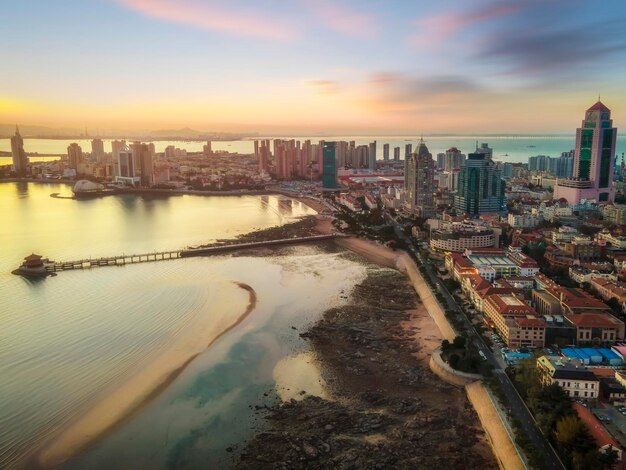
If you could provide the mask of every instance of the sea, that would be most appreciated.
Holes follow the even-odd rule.
[[[0,468],[30,468],[40,452],[70,425],[158,357],[167,353],[184,338],[193,337],[197,325],[221,321],[233,311],[233,305],[246,305],[249,294],[234,283],[248,284],[257,295],[257,307],[244,320],[205,349],[157,396],[95,441],[60,466],[68,469],[153,468],[223,468],[253,433],[264,426],[258,406],[274,403],[284,394],[297,396],[315,378],[316,364],[300,334],[328,308],[346,303],[351,288],[367,276],[367,265],[332,245],[292,247],[278,255],[271,251],[192,258],[60,272],[55,276],[33,281],[11,274],[24,257],[34,252],[54,260],[72,260],[111,255],[180,249],[290,222],[315,212],[300,202],[281,196],[207,197],[186,195],[163,197],[119,195],[87,200],[50,198],[51,194],[71,195],[71,186],[33,183],[0,183]],[[283,371],[295,370],[311,370],[301,377]]]
[[[510,135],[444,136],[425,136],[424,139],[432,155],[443,152],[452,147],[456,147],[464,153],[470,153],[476,149],[477,144],[488,143],[493,150],[494,160],[505,161],[516,163],[526,163],[531,156],[542,155],[557,157],[562,153],[575,149],[575,134],[570,135],[526,135],[522,136]],[[309,139],[314,142],[324,139],[328,141],[333,140],[355,141],[356,145],[364,145],[377,141],[377,158],[382,159],[384,143],[390,145],[390,158],[393,158],[393,147],[401,147],[400,156],[404,159],[405,145],[411,143],[415,149],[419,136],[372,136],[309,136],[281,137],[303,141]],[[91,151],[90,139],[75,140],[35,139],[25,138],[24,143],[25,151],[39,154],[31,156],[31,161],[41,161],[58,159],[49,155],[66,154],[70,143],[77,142],[85,152]],[[225,151],[242,154],[251,154],[254,150],[254,143],[252,139],[231,141],[212,141],[213,151]],[[191,141],[155,141],[156,152],[163,152],[166,147],[171,145],[192,152],[201,152],[205,142]],[[621,156],[626,150],[626,136],[618,136],[616,154]],[[10,151],[10,139],[0,139],[0,151]],[[105,151],[110,151],[110,140],[105,140]],[[276,137],[266,136],[257,139],[273,139]],[[0,156],[0,165],[3,160]]]

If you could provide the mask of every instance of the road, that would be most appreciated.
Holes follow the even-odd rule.
[[[511,413],[519,422],[525,434],[543,456],[540,464],[542,469],[551,470],[563,469],[565,468],[555,451],[546,438],[537,426],[531,413],[528,409],[496,357],[486,344],[482,336],[467,318],[462,310],[441,280],[435,273],[429,260],[425,260],[416,248],[411,240],[406,236],[396,219],[388,217],[394,228],[396,235],[405,242],[409,250],[421,263],[424,267],[427,275],[444,299],[448,309],[459,313],[465,324],[466,329],[470,334],[472,343],[484,354],[488,361],[494,368],[494,375],[500,384],[508,407]]]

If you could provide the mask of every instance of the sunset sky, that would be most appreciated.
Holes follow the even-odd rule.
[[[199,130],[273,133],[539,133],[572,132],[599,94],[611,109],[617,126],[626,129],[626,3],[622,0],[595,2],[575,0],[472,1],[466,0],[417,1],[411,0],[22,0],[3,3],[0,60],[0,122],[113,130],[145,130],[188,126]]]

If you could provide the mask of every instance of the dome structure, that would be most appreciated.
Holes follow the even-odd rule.
[[[75,183],[73,190],[74,194],[87,193],[91,193],[101,191],[105,188],[102,184],[95,183],[91,181],[87,180],[80,180]]]

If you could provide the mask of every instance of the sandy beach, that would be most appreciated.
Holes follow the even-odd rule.
[[[109,391],[101,400],[57,433],[35,456],[35,464],[45,468],[55,468],[87,447],[91,443],[111,430],[140,409],[172,382],[184,369],[186,365],[223,335],[242,322],[255,308],[257,301],[257,296],[253,288],[246,284],[233,282],[233,289],[242,289],[248,292],[248,298],[239,300],[237,295],[233,295],[229,302],[219,308],[221,313],[200,315],[168,350],[162,352],[149,363],[138,369],[134,375],[114,389]]]

